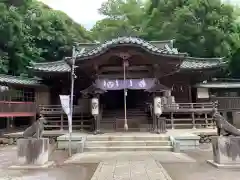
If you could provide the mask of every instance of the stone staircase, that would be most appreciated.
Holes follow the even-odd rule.
[[[153,135],[151,136],[90,136],[86,137],[85,143],[84,146],[84,152],[98,152],[117,151],[173,151],[173,148],[169,137],[167,136],[161,136]]]

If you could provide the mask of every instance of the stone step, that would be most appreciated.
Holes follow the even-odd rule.
[[[85,147],[105,147],[124,146],[171,146],[171,141],[86,141],[85,143]]]
[[[110,136],[100,135],[98,136],[87,136],[86,139],[88,141],[169,141],[169,136],[160,135],[152,136]]]
[[[98,147],[86,147],[84,148],[84,152],[101,152],[118,151],[171,151],[173,150],[172,146],[127,146],[121,147],[123,146],[106,147],[96,146]]]

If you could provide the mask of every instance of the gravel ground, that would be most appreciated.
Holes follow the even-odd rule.
[[[174,180],[225,180],[229,179],[234,180],[239,180],[240,178],[240,172],[238,168],[238,170],[224,169],[218,169],[208,164],[207,164],[206,160],[211,160],[212,158],[212,154],[211,145],[207,144],[205,144],[200,146],[200,148],[193,150],[184,151],[184,154],[185,153],[196,160],[196,162],[187,163],[161,163],[165,169],[169,174],[172,178]]]
[[[96,169],[98,164],[97,163],[79,164],[72,165],[72,164],[67,165],[63,165],[63,163],[68,157],[68,155],[66,151],[57,151],[59,150],[54,151],[54,152],[50,158],[50,161],[54,161],[56,165],[56,166],[47,169],[41,170],[11,170],[7,168],[12,165],[13,165],[16,160],[16,147],[14,146],[2,146],[4,147],[0,147],[0,180],[55,180],[90,180]]]

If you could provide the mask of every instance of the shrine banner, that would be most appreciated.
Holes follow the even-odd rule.
[[[65,112],[68,118],[69,132],[70,133],[72,133],[72,119],[71,115],[70,102],[70,96],[68,95],[60,95],[60,99],[63,111]]]
[[[125,83],[123,79],[100,79],[96,80],[96,86],[101,89],[104,90],[120,90],[125,88],[126,89],[134,89],[138,90],[143,89],[143,90],[151,88],[155,83],[156,80],[153,78],[144,78],[142,79],[127,79],[126,78]]]

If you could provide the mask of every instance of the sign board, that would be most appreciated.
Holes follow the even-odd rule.
[[[63,111],[65,112],[68,118],[69,132],[70,133],[72,133],[72,119],[71,115],[70,102],[70,96],[68,95],[60,95],[60,99]]]
[[[208,99],[209,97],[209,92],[207,88],[197,88],[197,98],[202,99],[200,98],[204,99]]]
[[[101,89],[104,90],[115,90],[130,89],[134,89],[138,90],[144,89],[142,90],[149,89],[155,85],[156,80],[153,78],[144,78],[142,79],[126,79],[125,81],[122,79],[100,79],[96,80],[96,86]]]

